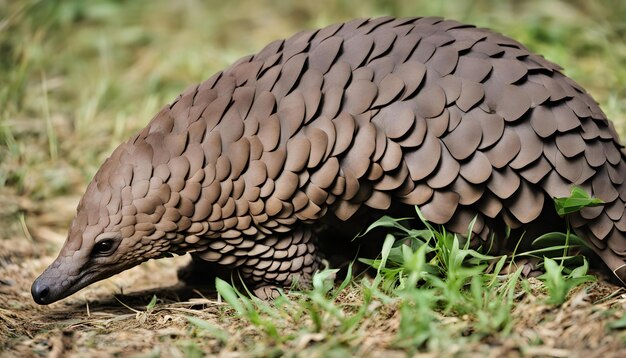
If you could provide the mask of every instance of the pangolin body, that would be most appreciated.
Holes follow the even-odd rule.
[[[37,303],[52,303],[93,282],[164,254],[191,252],[198,258],[239,272],[260,296],[271,295],[275,287],[288,287],[296,280],[305,284],[319,265],[315,224],[331,220],[350,226],[358,211],[381,215],[392,206],[413,214],[417,204],[427,220],[464,235],[473,218],[475,237],[487,240],[498,225],[527,228],[541,227],[540,214],[553,208],[545,203],[552,197],[567,196],[575,184],[606,204],[569,215],[571,224],[621,280],[626,279],[625,154],[613,126],[585,90],[561,73],[559,67],[502,34],[439,18],[380,18],[351,21],[297,34],[288,39],[272,42],[257,54],[246,57],[197,86],[190,87],[170,105],[163,108],[142,131],[117,148],[97,172],[80,203],[67,240],[58,258],[33,284],[32,293]]]

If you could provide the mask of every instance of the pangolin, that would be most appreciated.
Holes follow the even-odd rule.
[[[619,279],[626,282],[626,196],[624,151],[614,127],[591,96],[553,64],[512,39],[486,29],[433,17],[399,19],[383,17],[356,20],[296,34],[285,40],[274,41],[254,55],[247,56],[198,85],[192,86],[158,113],[144,129],[114,150],[93,178],[79,204],[66,241],[58,257],[32,285],[32,294],[37,304],[53,303],[88,285],[153,258],[190,252],[195,260],[238,273],[259,297],[272,297],[278,288],[298,283],[305,287],[321,262],[318,247],[326,240],[315,228],[328,223],[339,229],[363,224],[356,218],[381,216],[392,209],[411,216],[418,205],[426,219],[455,233],[466,234],[473,218],[474,240],[487,240],[501,227],[540,229],[547,225],[541,214],[555,211],[550,198],[567,196],[575,184],[605,203],[570,215],[569,224],[583,237]]]

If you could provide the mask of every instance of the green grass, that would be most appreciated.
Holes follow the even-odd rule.
[[[360,355],[359,347],[368,336],[368,329],[384,320],[387,312],[395,309],[400,315],[389,348],[401,350],[410,354],[424,351],[449,352],[448,347],[476,343],[493,336],[504,338],[510,335],[515,321],[512,313],[523,296],[532,294],[529,282],[521,277],[522,268],[509,270],[510,274],[503,274],[501,270],[507,265],[512,265],[508,256],[488,256],[469,248],[469,241],[463,246],[457,237],[420,219],[426,228],[421,230],[407,229],[403,223],[408,220],[383,217],[368,228],[385,227],[389,229],[380,257],[375,260],[363,260],[377,270],[374,277],[352,277],[350,269],[342,284],[335,286],[333,280],[336,270],[325,269],[314,276],[312,291],[285,293],[273,302],[262,301],[245,291],[241,292],[225,281],[218,279],[216,285],[219,295],[229,305],[222,314],[231,319],[241,320],[250,325],[257,338],[240,341],[242,351],[265,356],[279,354],[316,354],[320,356],[348,354]],[[587,275],[588,266],[585,259],[579,267],[565,267],[564,260],[544,259],[545,274],[538,278],[545,284],[546,295],[543,299],[545,304],[557,306],[563,303],[572,290],[588,282],[595,281],[595,277]],[[232,345],[231,336],[219,327],[191,315],[188,319],[200,335],[207,334],[218,338],[224,346]],[[322,343],[307,347],[311,352],[297,350],[298,343],[313,336]],[[415,216],[422,218],[418,210]]]
[[[494,336],[505,338],[511,334],[515,320],[512,314],[523,295],[532,295],[529,282],[522,277],[522,267],[514,268],[514,257],[506,255],[490,256],[470,248],[470,239],[461,244],[458,236],[428,224],[416,206],[416,218],[395,219],[385,216],[369,226],[363,234],[380,227],[389,229],[379,258],[372,260],[360,259],[377,271],[374,276],[352,277],[351,265],[342,284],[334,285],[336,270],[326,269],[315,274],[311,291],[283,293],[276,301],[266,302],[255,297],[248,291],[239,291],[226,281],[217,278],[216,287],[219,295],[229,306],[224,316],[242,320],[251,325],[259,338],[242,342],[241,350],[265,356],[299,353],[324,355],[361,354],[358,348],[372,322],[380,321],[390,308],[399,312],[398,325],[389,347],[412,354],[423,351],[446,352],[450,344],[467,345]],[[546,292],[544,304],[558,306],[564,303],[572,290],[588,282],[594,282],[596,278],[587,274],[588,264],[582,256],[582,264],[576,267],[566,266],[573,261],[569,253],[579,242],[577,238],[570,239],[569,234],[549,233],[545,237],[560,237],[562,241],[532,253],[561,253],[556,259],[543,256],[541,264],[546,272],[537,278],[543,283]],[[581,193],[577,187],[568,198],[555,198],[555,207],[566,213],[573,213],[585,207],[599,204],[597,200]],[[218,338],[223,345],[229,345],[230,335],[215,325],[191,315],[188,320],[198,331]],[[323,344],[313,346],[310,353],[297,351],[298,342],[315,335]],[[410,229],[406,222],[419,220],[425,229]],[[464,317],[461,321],[451,326],[449,318]],[[619,320],[612,323],[611,327],[618,327],[623,323]]]

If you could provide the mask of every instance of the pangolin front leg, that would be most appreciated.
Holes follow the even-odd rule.
[[[238,269],[246,283],[250,285],[255,295],[262,299],[270,299],[278,297],[279,293],[278,288],[285,288],[308,289],[311,285],[313,275],[320,266],[321,260],[317,250],[317,239],[311,225],[297,225],[292,231],[284,233],[278,233],[264,239],[253,247],[248,253],[248,260]]]

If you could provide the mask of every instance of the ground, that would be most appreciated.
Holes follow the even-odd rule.
[[[164,0],[126,3],[113,0],[78,1],[0,1],[0,215],[0,356],[112,356],[272,356],[281,355],[322,356],[401,356],[416,354],[427,356],[488,356],[621,357],[626,351],[626,290],[608,282],[602,272],[596,272],[599,280],[577,286],[562,305],[546,303],[550,295],[540,281],[532,279],[518,283],[503,325],[484,327],[480,314],[439,307],[426,311],[429,321],[411,320],[401,300],[384,295],[368,296],[367,279],[360,277],[330,300],[308,296],[304,301],[293,295],[294,306],[284,302],[273,308],[260,306],[261,317],[225,302],[210,290],[197,290],[177,284],[176,269],[187,261],[185,257],[152,261],[87,288],[65,300],[49,306],[37,306],[30,297],[31,281],[53,260],[63,242],[80,196],[96,169],[116,145],[145,125],[158,110],[188,85],[199,82],[243,55],[259,50],[266,42],[287,36],[303,28],[312,28],[356,17],[438,15],[493,28],[515,38],[565,68],[565,72],[590,91],[624,137],[626,121],[626,4],[620,2],[556,1],[441,1],[384,2],[375,0],[358,2],[321,0],[316,3],[244,0],[239,2],[199,1],[172,2]],[[426,328],[414,334],[417,341],[407,341],[406,333],[412,324]]]
[[[62,357],[105,356],[200,356],[206,354],[225,356],[262,356],[298,353],[302,356],[329,356],[348,353],[357,356],[405,356],[407,349],[395,345],[401,318],[397,305],[378,302],[378,307],[370,303],[375,311],[364,319],[359,330],[338,340],[333,337],[333,328],[315,333],[300,333],[285,342],[276,342],[246,320],[236,316],[226,303],[218,301],[214,292],[192,290],[178,285],[176,277],[176,267],[184,263],[185,257],[168,260],[153,261],[92,286],[65,300],[47,307],[37,306],[30,297],[29,288],[33,279],[53,257],[49,255],[40,256],[34,252],[32,243],[20,245],[18,240],[7,240],[12,248],[2,247],[0,302],[0,356],[39,356]],[[517,357],[521,356],[556,357],[621,357],[626,351],[626,334],[622,317],[626,304],[626,295],[623,289],[603,280],[583,286],[573,292],[563,306],[546,305],[542,284],[534,279],[529,279],[531,292],[520,291],[511,314],[513,324],[509,333],[471,337],[472,318],[467,315],[439,315],[440,325],[451,332],[439,341],[433,339],[420,349],[423,356]],[[336,300],[358,306],[362,300],[356,288],[347,290]],[[197,317],[217,328],[221,332],[203,331],[190,324],[187,317]],[[290,335],[310,322],[293,321],[286,324],[283,333]],[[159,298],[153,309],[145,309],[154,294]]]

